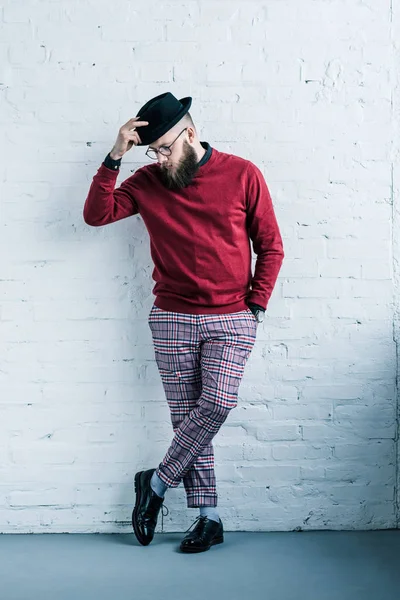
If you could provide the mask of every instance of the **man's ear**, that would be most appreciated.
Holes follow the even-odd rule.
[[[189,127],[188,126],[187,132],[189,139],[190,142],[193,142],[195,139],[195,132],[193,128]]]

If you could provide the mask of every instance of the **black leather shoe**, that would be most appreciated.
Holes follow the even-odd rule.
[[[132,513],[132,523],[135,535],[141,545],[148,545],[152,541],[157,523],[158,514],[164,502],[164,498],[158,496],[151,488],[150,481],[153,474],[156,469],[155,468],[144,471],[140,471],[135,474],[135,487],[136,497],[135,506]]]
[[[208,551],[212,545],[223,543],[224,539],[223,534],[223,525],[221,519],[218,523],[206,517],[200,516],[196,520],[192,525],[197,522],[195,529],[186,536],[182,541],[180,545],[180,551],[190,553]]]

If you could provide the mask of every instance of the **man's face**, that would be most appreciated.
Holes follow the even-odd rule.
[[[192,181],[198,170],[198,158],[194,149],[185,138],[185,131],[181,136],[175,141],[170,149],[172,153],[168,157],[158,152],[158,157],[159,175],[162,182],[168,189],[180,189],[188,186]],[[150,146],[153,148],[160,148],[160,146],[169,146],[179,134],[179,132],[169,132]]]

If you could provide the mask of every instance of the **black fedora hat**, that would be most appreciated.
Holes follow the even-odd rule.
[[[192,97],[186,97],[179,100],[170,92],[166,92],[155,97],[148,101],[139,111],[137,115],[141,120],[148,121],[149,124],[138,128],[139,135],[141,140],[140,146],[149,145],[163,135],[177,123],[189,110],[192,103]]]

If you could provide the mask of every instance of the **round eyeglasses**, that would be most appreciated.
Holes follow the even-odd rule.
[[[180,136],[187,128],[184,128],[179,134],[170,145],[163,145],[161,146],[157,149],[149,148],[146,152],[146,154],[150,159],[155,160],[158,158],[158,153],[163,154],[161,155],[167,156],[171,155],[172,152],[171,147]]]

